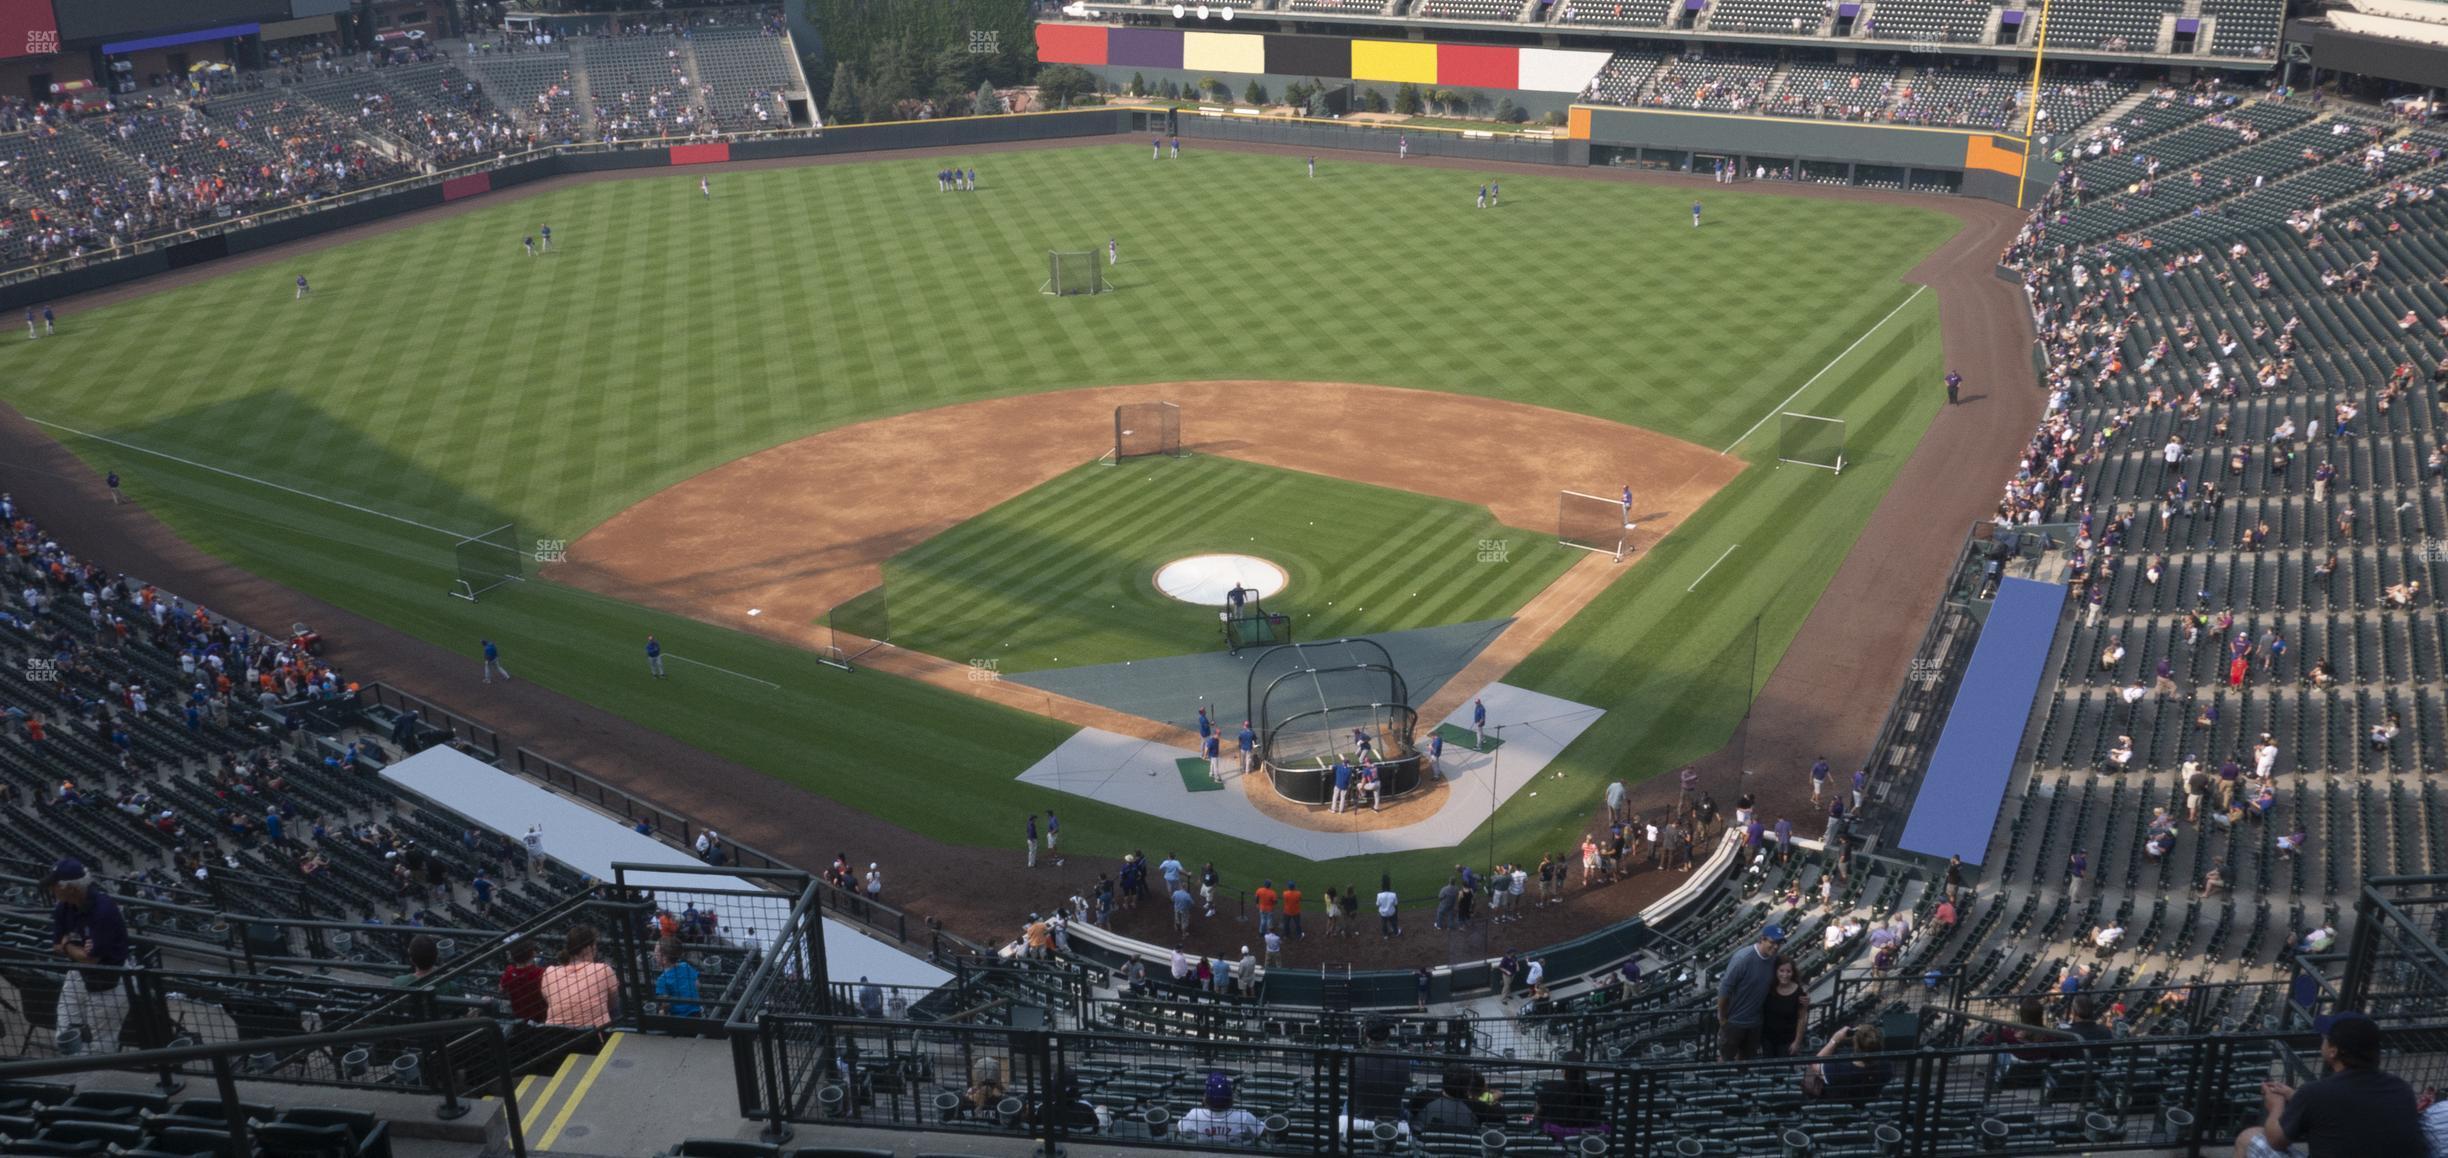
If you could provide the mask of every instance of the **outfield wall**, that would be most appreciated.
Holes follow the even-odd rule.
[[[835,127],[817,135],[741,138],[713,145],[583,147],[537,153],[489,168],[473,167],[269,213],[185,240],[155,239],[116,255],[94,255],[0,286],[0,311],[12,311],[210,262],[553,176],[721,161],[746,161],[1170,132],[1194,139],[1231,140],[1306,149],[1394,152],[1403,141],[1414,155],[1572,167],[1593,164],[1637,164],[1681,170],[1712,156],[1734,156],[1746,163],[1812,165],[1809,179],[1834,183],[1909,183],[2015,204],[2019,193],[2020,139],[1980,132],[1574,105],[1566,128],[1553,138],[1227,114],[1219,111],[1113,108]],[[2034,194],[2055,176],[2055,167],[2036,159],[2028,179]]]
[[[1575,106],[1567,134],[1590,145],[1592,163],[1641,163],[1680,168],[1700,157],[1699,170],[1708,168],[1707,157],[1732,157],[1747,171],[1762,164],[1773,170],[1787,166],[1858,176],[1863,169],[1928,176],[1934,183],[1953,184],[1959,193],[2016,205],[2018,185],[2024,181],[2022,137],[1970,129],[1851,123],[1834,121],[1599,106]],[[2033,158],[2028,175],[2029,192],[2034,196],[2054,179],[2057,169],[2044,158]]]
[[[13,311],[209,262],[441,205],[460,197],[564,175],[615,170],[668,168],[675,164],[674,152],[706,145],[550,151],[477,172],[456,172],[354,193],[308,209],[294,208],[264,215],[191,240],[156,239],[119,256],[91,256],[40,276],[0,285],[0,310]],[[851,126],[829,129],[824,135],[741,139],[725,143],[721,160],[767,160],[861,152],[1006,143],[1031,140],[1108,136],[1131,129],[1130,111],[1102,108],[1067,112]]]

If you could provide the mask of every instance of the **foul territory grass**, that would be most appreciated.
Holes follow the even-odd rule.
[[[1295,158],[1202,152],[1158,163],[1130,141],[976,157],[981,192],[936,193],[933,157],[716,175],[709,202],[682,173],[580,186],[262,265],[105,309],[65,314],[59,338],[0,344],[0,396],[36,418],[93,434],[67,442],[205,548],[258,572],[470,654],[480,635],[502,642],[520,674],[943,840],[1008,850],[1021,815],[1059,802],[1069,846],[1094,855],[1159,846],[1243,880],[1311,867],[1183,823],[1062,799],[1012,779],[1068,732],[1052,722],[919,685],[823,668],[807,652],[537,582],[474,605],[448,598],[451,537],[515,520],[529,537],[571,537],[662,487],[756,449],[857,420],[1001,394],[1110,383],[1241,376],[1349,380],[1491,395],[1592,414],[1724,447],[1907,298],[1899,277],[1952,232],[1934,211],[1706,189],[1707,227],[1689,227],[1691,189],[1506,174],[1503,209],[1470,208],[1483,173],[1322,157],[1314,182]],[[1516,672],[1516,682],[1609,710],[1556,767],[1580,788],[1516,797],[1471,844],[1505,858],[1561,847],[1607,778],[1652,776],[1723,743],[1740,711],[1723,663],[1756,621],[1759,677],[1770,669],[1937,408],[1936,301],[1923,294],[1791,405],[1851,419],[1845,475],[1775,468],[1767,434],[1734,450],[1753,465]],[[1037,295],[1046,250],[1100,247],[1120,240],[1115,294],[1066,300]],[[1455,856],[1447,849],[1335,866],[1331,878],[1390,871],[1407,895],[1429,890]],[[651,630],[677,655],[774,682],[773,689],[681,662],[667,681],[648,680],[637,648]],[[518,238],[551,223],[557,252],[527,259]],[[1535,455],[1492,439],[1435,453]],[[1245,437],[1318,418],[1269,413]],[[1385,416],[1388,452],[1407,453],[1399,415]],[[314,297],[292,301],[295,274],[310,275]],[[856,834],[818,834],[825,853]]]
[[[884,587],[841,611],[843,624],[876,622],[873,602],[885,601],[895,645],[965,662],[988,659],[1007,672],[1090,665],[1210,650],[1221,646],[1217,604],[1193,605],[1166,596],[1154,586],[1157,570],[1171,560],[1202,553],[1248,553],[1284,568],[1288,587],[1263,603],[1269,613],[1289,615],[1297,639],[1326,639],[1498,618],[1511,614],[1575,560],[1546,534],[1504,526],[1485,508],[1214,456],[1081,466],[887,561]]]

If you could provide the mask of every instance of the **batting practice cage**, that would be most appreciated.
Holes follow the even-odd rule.
[[[1366,639],[1342,639],[1316,643],[1279,645],[1259,655],[1247,676],[1251,723],[1258,736],[1257,761],[1276,791],[1288,800],[1315,805],[1332,801],[1333,765],[1340,759],[1353,767],[1355,792],[1364,755],[1376,763],[1383,799],[1397,798],[1416,790],[1423,783],[1421,755],[1413,744],[1418,714],[1408,701],[1408,689],[1383,646]]]
[[[454,547],[457,578],[450,594],[474,602],[485,593],[507,584],[524,581],[524,556],[520,548],[516,524],[502,525],[484,533],[459,540]]]
[[[1099,461],[1115,465],[1128,458],[1159,455],[1178,458],[1182,456],[1181,439],[1181,408],[1169,402],[1143,402],[1116,406],[1114,413],[1112,450]]]
[[[1780,416],[1779,462],[1823,469],[1840,474],[1845,461],[1845,424],[1843,419],[1784,412]]]
[[[1057,296],[1066,296],[1103,293],[1109,289],[1104,277],[1103,256],[1094,251],[1073,252],[1048,251],[1048,276],[1041,288],[1042,293]]]
[[[1571,491],[1560,491],[1559,496],[1558,519],[1558,540],[1560,545],[1607,555],[1620,562],[1628,549],[1629,539],[1633,526],[1621,498],[1610,498]]]

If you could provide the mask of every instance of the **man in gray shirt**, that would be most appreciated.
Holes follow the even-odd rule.
[[[1735,952],[1722,976],[1717,999],[1721,1060],[1730,1061],[1752,1059],[1760,1054],[1764,1004],[1773,987],[1778,955],[1786,934],[1780,925],[1769,925],[1755,944]]]

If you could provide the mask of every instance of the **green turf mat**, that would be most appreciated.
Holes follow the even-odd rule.
[[[1442,736],[1449,745],[1477,752],[1490,752],[1501,746],[1503,742],[1497,735],[1487,735],[1484,745],[1476,744],[1472,728],[1453,724],[1445,724],[1438,727],[1437,734]]]
[[[1208,761],[1202,757],[1186,757],[1176,759],[1177,769],[1183,781],[1185,789],[1191,792],[1220,791],[1224,786],[1211,777]]]

